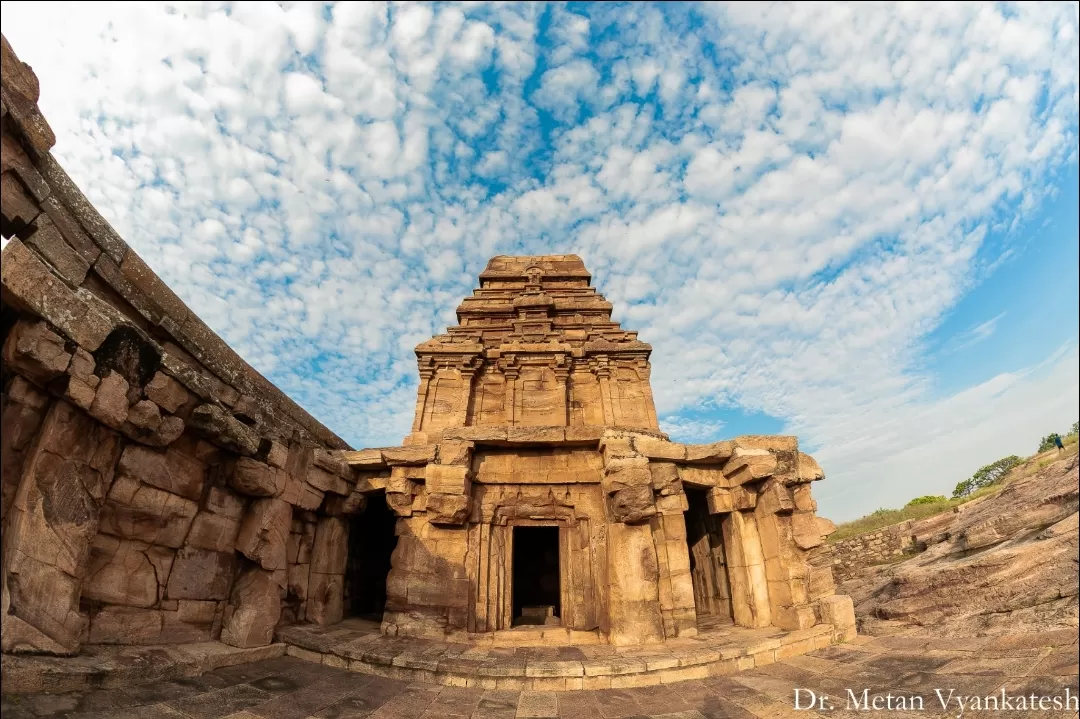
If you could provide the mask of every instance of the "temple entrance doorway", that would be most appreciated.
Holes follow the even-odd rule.
[[[349,533],[349,547],[345,587],[345,615],[381,622],[387,596],[387,576],[391,568],[391,555],[397,543],[395,528],[397,517],[386,504],[384,492],[368,495],[366,510],[352,518]]]
[[[689,547],[691,575],[694,593],[696,610],[699,619],[705,617],[716,623],[733,623],[730,587],[729,583],[720,517],[709,513],[705,490],[685,487],[689,508],[685,513],[687,542]]]
[[[560,553],[559,528],[555,526],[514,526],[513,531],[512,587],[513,625],[559,625],[561,621],[560,586]]]

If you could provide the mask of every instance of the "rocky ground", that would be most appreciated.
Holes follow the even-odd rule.
[[[934,534],[919,538],[926,550],[900,562],[867,568],[839,586],[838,591],[853,597],[860,633],[949,636],[969,636],[1011,634],[1060,628],[1076,628],[1080,622],[1078,606],[1078,491],[1080,484],[1075,450],[1063,456],[1041,455],[1019,470],[1001,492],[964,505],[953,519],[929,523],[935,527]]]

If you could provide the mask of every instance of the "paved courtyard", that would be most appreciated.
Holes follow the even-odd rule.
[[[540,719],[560,717],[571,719],[616,719],[628,717],[702,718],[865,717],[872,713],[892,717],[956,717],[960,712],[958,696],[969,702],[963,716],[986,719],[1000,717],[1076,717],[1077,711],[1064,709],[985,711],[973,709],[968,697],[993,695],[1015,697],[1076,697],[1078,690],[1078,652],[1075,632],[1068,630],[993,638],[860,637],[853,643],[832,647],[734,675],[632,689],[562,692],[498,691],[411,683],[360,674],[288,657],[221,669],[198,677],[124,688],[55,695],[22,695],[3,698],[2,718],[67,717],[82,719],[307,719],[350,719],[368,717],[375,719]],[[815,710],[794,710],[795,689],[811,690],[818,699]],[[949,711],[942,711],[935,689],[949,700]],[[848,689],[859,699],[868,709],[849,703]],[[809,692],[801,693],[803,706],[811,703]],[[880,711],[870,712],[876,697]],[[919,711],[916,697],[923,697]]]

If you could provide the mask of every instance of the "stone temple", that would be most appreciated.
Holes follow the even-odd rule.
[[[2,551],[0,613],[4,691],[36,691],[195,673],[285,652],[362,671],[492,688],[573,689],[668,681],[745,668],[854,637],[851,599],[836,594],[824,541],[833,524],[816,516],[810,487],[823,473],[791,436],[748,436],[702,445],[672,443],[659,427],[650,380],[650,346],[619,325],[578,256],[493,257],[479,277],[479,287],[457,307],[458,324],[415,348],[420,380],[412,430],[399,447],[353,450],[249,366],[180,300],[99,215],[50,154],[55,137],[37,107],[38,80],[2,40],[2,325]],[[549,662],[552,644],[574,658]]]

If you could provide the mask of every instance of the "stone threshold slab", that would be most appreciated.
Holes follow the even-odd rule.
[[[68,657],[33,655],[1,655],[0,666],[3,694],[54,693],[125,687],[158,681],[194,677],[215,669],[280,657],[285,654],[286,647],[282,642],[255,648],[236,648],[217,641],[174,645],[128,646],[86,645],[79,655]]]
[[[734,627],[650,646],[614,647],[609,645],[504,647],[384,636],[359,623],[350,627],[347,621],[333,626],[298,625],[280,629],[276,638],[287,645],[287,655],[333,667],[399,680],[496,690],[563,691],[642,687],[724,675],[766,665],[855,638],[854,629],[836,630],[830,623],[788,633],[774,628],[756,630]]]

